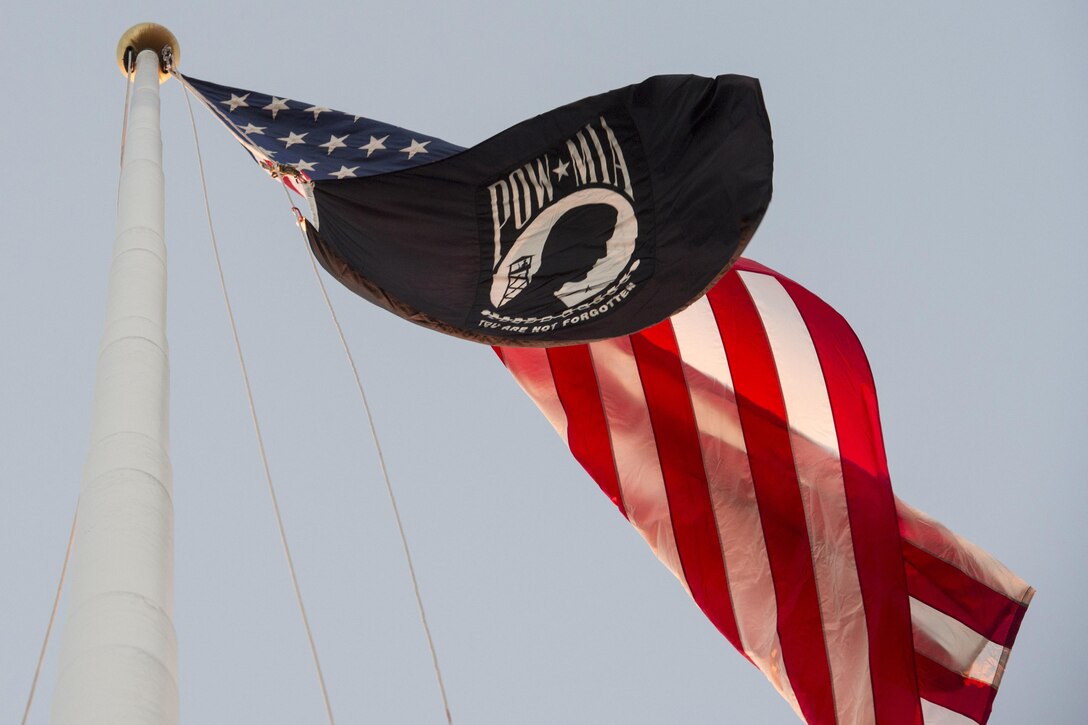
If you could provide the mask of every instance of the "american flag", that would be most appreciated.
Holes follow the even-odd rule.
[[[285,174],[302,181],[357,178],[393,172],[434,162],[458,153],[462,148],[437,138],[357,115],[345,113],[307,102],[221,85],[179,74],[175,70],[174,75],[210,110],[225,124],[260,165],[279,176]]]
[[[1034,590],[993,557],[892,496],[872,377],[863,349],[844,319],[816,296],[774,271],[742,258],[705,297],[660,324],[636,334],[589,344],[554,348],[496,348],[505,365],[546,416],[580,462],[728,640],[761,671],[800,717],[811,723],[986,723],[1016,634]]]

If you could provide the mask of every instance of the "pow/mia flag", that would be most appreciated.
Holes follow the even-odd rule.
[[[310,199],[314,214],[306,229],[313,252],[327,271],[355,292],[409,320],[466,339],[512,347],[569,344],[630,334],[666,319],[705,292],[727,271],[754,233],[770,201],[773,158],[770,128],[758,80],[729,74],[712,79],[693,76],[661,76],[564,106],[526,121],[468,149],[390,125],[300,102],[183,78],[263,166]]]

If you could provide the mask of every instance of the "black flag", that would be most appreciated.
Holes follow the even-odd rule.
[[[773,160],[770,126],[757,80],[728,74],[714,79],[691,76],[661,76],[564,106],[526,121],[468,149],[390,126],[298,102],[187,79],[265,167],[293,175],[314,203],[314,224],[306,224],[312,249],[324,268],[353,291],[409,320],[460,337],[491,344],[539,346],[583,342],[629,334],[659,322],[689,304],[717,281],[744,249],[769,205]]]

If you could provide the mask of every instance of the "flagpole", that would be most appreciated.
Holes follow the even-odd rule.
[[[58,679],[52,707],[52,722],[58,725],[175,725],[178,721],[177,648],[173,622],[173,516],[168,421],[169,372],[165,331],[166,279],[162,154],[159,121],[159,83],[167,77],[159,61],[162,49],[169,46],[175,59],[179,50],[174,36],[163,27],[144,23],[125,32],[117,51],[124,71],[135,56],[135,77],[118,192],[117,233],[108,285],[105,327],[99,351],[88,456],[83,472],[76,537],[69,576],[68,613],[61,646]]]

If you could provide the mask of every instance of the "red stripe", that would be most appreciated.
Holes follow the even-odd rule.
[[[727,354],[770,563],[778,608],[778,628],[785,666],[802,712],[809,723],[835,723],[836,714],[805,515],[785,421],[785,406],[769,341],[750,295],[735,272],[728,273],[708,295]]]
[[[589,349],[587,345],[547,348],[547,354],[559,400],[567,415],[567,438],[572,453],[602,490],[626,517],[604,411]]]
[[[630,337],[646,400],[662,470],[674,535],[685,579],[695,601],[712,622],[739,651],[743,652],[729,592],[722,552],[705,472],[694,413],[683,372],[679,351],[671,323],[665,322]]]
[[[844,319],[822,300],[790,280],[775,274],[794,302],[808,328],[819,359],[835,423],[856,567],[865,611],[869,645],[869,661],[876,721],[881,724],[922,724],[922,715],[914,669],[912,633],[908,594],[898,527],[898,518],[882,441],[876,395],[869,364],[857,337]]]
[[[1027,604],[1018,607],[1018,609],[1015,614],[1008,634],[1006,647],[1009,648],[1010,652],[1006,652],[1006,660],[1011,653],[1011,648],[1013,647],[1021,625],[1027,610]]]
[[[921,695],[925,699],[961,714],[979,723],[985,723],[990,715],[997,690],[985,683],[965,677],[944,667],[922,655],[916,655],[916,667]]]
[[[908,588],[910,595],[957,620],[994,642],[1006,647],[1011,646],[1015,634],[1014,627],[1023,616],[1026,607],[972,578],[957,568],[904,540],[902,549],[906,564]]]

